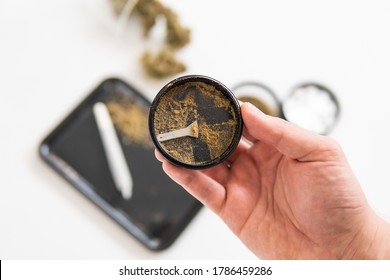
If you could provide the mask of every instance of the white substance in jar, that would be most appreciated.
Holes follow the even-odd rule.
[[[331,128],[336,121],[338,113],[338,105],[332,96],[331,93],[320,87],[315,85],[308,85],[297,88],[283,104],[283,111],[287,120],[303,128],[321,134],[326,134]]]

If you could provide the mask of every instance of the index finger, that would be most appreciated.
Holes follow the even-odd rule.
[[[243,119],[248,137],[254,141],[261,141],[273,146],[283,154],[291,158],[305,161],[317,159],[318,153],[315,152],[331,149],[335,146],[331,142],[330,138],[310,132],[304,129],[298,127],[282,119],[266,115],[250,103],[244,103],[241,108]]]

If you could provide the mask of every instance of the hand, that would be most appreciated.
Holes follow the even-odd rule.
[[[299,128],[283,120],[265,115],[251,104],[245,103],[241,107],[244,124],[244,135],[252,144],[242,141],[228,159],[226,164],[221,164],[209,169],[200,171],[188,170],[174,166],[165,160],[160,154],[156,153],[157,158],[163,162],[163,168],[169,176],[218,215],[242,241],[250,249],[260,258],[273,259],[341,259],[390,258],[389,225],[377,216],[369,206],[361,189],[339,145],[330,138],[314,134]]]

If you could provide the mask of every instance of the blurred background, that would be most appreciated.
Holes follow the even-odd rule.
[[[123,27],[111,9],[110,0],[24,0],[20,1],[0,0],[0,128],[0,259],[251,259],[255,258],[214,214],[203,208],[170,249],[158,253],[150,252],[42,162],[38,155],[38,146],[41,140],[94,88],[106,77],[120,77],[138,89],[151,101],[162,86],[176,76],[159,79],[148,77],[141,68],[139,57],[148,48],[153,49],[163,39],[162,30],[157,27],[148,38],[144,38],[141,23],[132,19]],[[217,79],[230,87],[245,81],[261,82],[272,88],[282,101],[295,86],[304,82],[318,82],[331,88],[339,99],[342,111],[338,124],[330,135],[341,143],[372,207],[382,216],[390,217],[390,184],[389,169],[390,145],[389,111],[390,93],[390,1],[381,0],[360,1],[252,0],[230,1],[222,0],[160,0],[177,13],[183,25],[191,29],[191,43],[177,52],[177,56],[188,66],[184,74],[203,74]]]

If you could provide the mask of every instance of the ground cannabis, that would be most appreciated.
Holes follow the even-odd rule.
[[[165,6],[158,0],[111,0],[113,7],[117,14],[120,14],[128,1],[133,1],[134,5],[130,12],[129,16],[134,15],[139,16],[143,24],[145,37],[149,35],[150,31],[156,23],[156,19],[159,17],[165,17],[166,28],[165,45],[157,54],[153,54],[149,51],[145,52],[141,59],[141,62],[147,74],[152,77],[161,78],[176,74],[185,71],[186,69],[185,65],[175,58],[175,52],[176,50],[185,46],[190,42],[190,30],[181,24],[176,13],[169,8]]]
[[[154,129],[156,135],[183,128],[187,126],[196,120],[198,123],[199,138],[184,137],[168,140],[160,143],[163,148],[173,157],[179,161],[188,164],[199,165],[213,160],[223,155],[229,148],[233,141],[238,129],[237,125],[238,123],[237,115],[231,100],[220,91],[213,86],[202,82],[188,82],[172,89],[160,98],[154,116]]]
[[[109,111],[114,124],[114,125],[121,135],[125,144],[134,144],[138,145],[147,149],[151,149],[153,145],[150,139],[148,129],[148,111],[144,108],[138,105],[132,100],[128,98],[124,98],[117,101],[116,100],[108,101],[106,105]]]

